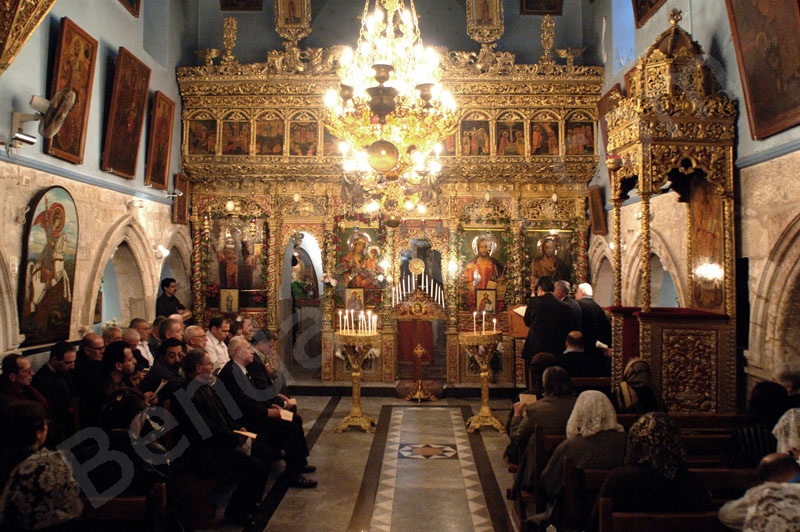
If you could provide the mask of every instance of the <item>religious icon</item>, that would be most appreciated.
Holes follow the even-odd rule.
[[[215,120],[191,120],[188,124],[188,155],[214,155],[216,150],[217,133]]]
[[[167,190],[172,140],[172,134],[175,103],[164,95],[161,91],[157,91],[154,96],[149,135],[149,142],[147,155],[145,178],[145,185],[150,185],[154,188],[160,190]]]
[[[474,254],[473,258],[466,262],[462,279],[463,284],[464,302],[467,310],[476,310],[479,303],[477,298],[479,290],[497,290],[497,294],[492,305],[493,309],[499,300],[504,297],[506,285],[505,266],[497,257],[498,243],[497,237],[492,232],[480,232],[471,240],[471,248]]]
[[[51,91],[52,95],[64,88],[69,88],[76,93],[76,103],[64,121],[62,127],[54,137],[45,140],[45,152],[78,165],[82,163],[86,136],[96,58],[98,46],[98,42],[76,25],[69,18],[63,17],[61,24],[61,34],[59,42],[55,69]]]
[[[222,122],[222,155],[248,155],[250,147],[250,122],[226,122]]]
[[[591,122],[568,122],[566,129],[566,153],[569,155],[590,155],[594,154],[594,124]]]
[[[497,153],[498,156],[525,156],[525,140],[524,123],[520,122],[507,121],[496,123]]]
[[[477,290],[477,312],[495,313],[496,291],[486,289],[484,290]]]
[[[345,294],[345,306],[346,310],[350,311],[351,310],[357,313],[365,309],[364,300],[364,289],[346,289]]]
[[[283,120],[268,120],[266,121],[260,121],[256,122],[256,155],[282,155],[283,149],[285,125]]]
[[[135,178],[141,135],[146,107],[151,69],[124,47],[120,47],[116,60],[113,87],[105,137],[105,145],[101,162],[101,169],[129,179]]]
[[[531,127],[531,155],[559,155],[559,131],[558,122],[532,122]]]
[[[26,335],[25,345],[33,345],[66,339],[69,335],[78,237],[77,211],[71,195],[62,187],[52,187],[37,195],[31,205],[27,239],[25,241],[25,255],[22,262],[23,266],[20,276],[20,331]]]
[[[337,267],[337,273],[343,276],[345,288],[380,288],[376,276],[380,274],[378,264],[379,248],[372,245],[372,237],[367,233],[360,231],[354,231],[347,239],[347,246],[349,250],[341,259]]]
[[[224,313],[237,313],[239,309],[238,290],[234,289],[224,289],[220,291],[220,311]]]
[[[461,152],[462,156],[488,156],[490,152],[489,124],[488,120],[466,120],[461,122],[460,134],[461,142]]]
[[[567,261],[570,251],[563,246],[568,242],[568,233],[561,234],[546,232],[548,233],[529,236],[535,243],[536,254],[532,257],[530,270],[531,290],[540,277],[550,277],[553,281],[564,280],[570,281],[571,267]]]

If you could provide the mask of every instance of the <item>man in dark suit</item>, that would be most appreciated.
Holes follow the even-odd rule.
[[[48,446],[54,446],[73,434],[76,429],[74,416],[73,399],[77,396],[76,387],[71,373],[74,368],[77,354],[75,345],[63,341],[55,344],[51,350],[49,361],[37,371],[32,380],[32,386],[40,392],[47,400],[52,418],[47,437]]]
[[[579,304],[582,311],[581,324],[581,332],[583,333],[585,349],[587,353],[594,353],[600,355],[604,354],[602,350],[596,347],[596,342],[599,341],[610,347],[612,344],[611,324],[603,308],[593,300],[593,287],[588,283],[581,283],[576,291],[575,297]]]
[[[576,330],[571,332],[567,335],[565,344],[566,348],[563,354],[557,356],[558,365],[562,367],[569,373],[570,377],[576,377],[580,378],[591,377],[610,377],[610,359],[603,355],[584,351],[584,342],[582,333]]]
[[[581,329],[581,323],[582,313],[581,308],[578,302],[570,296],[570,283],[563,280],[554,282],[554,296],[571,307],[576,320],[575,327],[576,331]]]
[[[72,376],[74,380],[79,398],[79,412],[81,428],[100,426],[100,407],[105,399],[105,392],[103,386],[104,374],[102,361],[105,349],[105,345],[101,336],[95,333],[87,333],[81,340]]]
[[[553,295],[554,283],[549,277],[541,277],[535,285],[536,296],[529,299],[524,318],[524,322],[530,329],[524,345],[522,355],[525,362],[526,382],[528,378],[530,361],[535,354],[542,352],[557,354],[563,351],[564,342],[568,333],[575,328],[575,318],[573,312],[567,304],[560,301]]]
[[[201,476],[209,476],[222,480],[224,485],[231,481],[237,483],[237,487],[229,502],[225,512],[226,517],[235,524],[246,526],[252,524],[253,513],[262,497],[268,474],[268,464],[273,458],[272,450],[257,438],[252,441],[242,434],[247,428],[232,418],[224,402],[214,391],[213,362],[208,354],[201,349],[191,349],[181,363],[187,381],[191,383],[187,388],[176,393],[176,405],[174,412],[179,422],[179,427],[190,443],[181,459],[190,471]],[[202,434],[198,427],[204,427],[206,434]]]
[[[308,448],[302,426],[282,418],[282,408],[270,401],[275,395],[268,390],[260,390],[255,387],[247,368],[253,362],[254,352],[248,340],[241,335],[231,339],[228,349],[231,359],[220,371],[215,387],[222,386],[225,390],[219,390],[218,395],[229,394],[243,414],[242,423],[266,440],[271,448],[284,450],[286,466],[285,474],[290,487],[303,488],[316,488],[317,481],[304,477],[302,473],[311,473],[317,469],[307,463]]]

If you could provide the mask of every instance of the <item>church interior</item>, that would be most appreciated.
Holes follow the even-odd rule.
[[[518,486],[526,464],[503,459],[518,395],[535,389],[528,343],[534,334],[528,316],[543,279],[567,283],[568,299],[582,295],[605,309],[609,335],[581,335],[608,360],[606,373],[575,380],[575,390],[598,389],[615,398],[632,360],[646,360],[661,410],[674,417],[687,443],[709,426],[717,440],[746,421],[749,392],[788,365],[799,363],[800,247],[800,126],[800,46],[800,5],[786,0],[377,0],[384,16],[370,19],[376,0],[31,0],[0,7],[0,155],[0,179],[7,187],[0,217],[0,357],[21,354],[37,372],[60,341],[77,345],[109,328],[132,329],[137,318],[153,325],[166,280],[173,281],[186,324],[219,331],[217,318],[251,324],[254,337],[277,338],[272,361],[298,404],[319,487],[293,490],[279,479],[283,461],[275,460],[259,510],[228,521],[205,502],[174,521],[189,529],[310,530],[539,530],[530,518],[545,509],[541,485]],[[113,501],[90,512],[93,524],[130,519],[136,512]],[[174,483],[205,494],[207,481]],[[601,530],[645,530],[608,524],[601,511]],[[628,431],[635,420],[618,409],[620,426]],[[711,467],[690,451],[689,467]]]

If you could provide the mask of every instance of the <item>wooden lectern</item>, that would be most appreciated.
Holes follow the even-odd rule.
[[[509,317],[509,335],[514,338],[519,338],[526,339],[530,328],[525,325],[523,316],[521,316],[513,310],[521,307],[525,309],[526,305],[516,305],[518,306],[509,307],[508,313]]]

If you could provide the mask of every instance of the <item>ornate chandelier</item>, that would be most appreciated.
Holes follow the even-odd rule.
[[[451,95],[440,86],[441,73],[438,56],[434,50],[423,48],[413,0],[366,0],[360,33],[356,50],[346,49],[339,61],[339,89],[329,89],[325,97],[325,125],[332,134],[341,140],[345,184],[359,188],[355,199],[372,200],[372,208],[386,207],[382,197],[388,184],[395,182],[406,192],[406,208],[410,200],[415,205],[436,188],[437,175],[441,169],[439,159],[440,141],[456,130],[455,103]],[[373,12],[369,13],[372,2]]]

